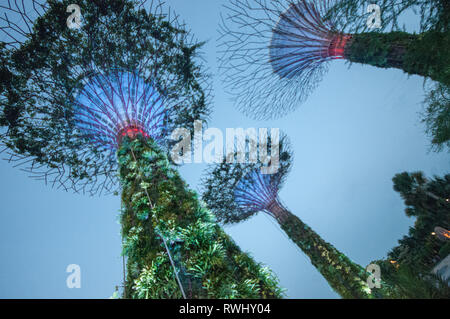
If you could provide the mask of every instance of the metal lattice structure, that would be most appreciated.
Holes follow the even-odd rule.
[[[139,72],[129,72],[118,70],[112,70],[107,74],[95,74],[88,77],[86,82],[75,100],[75,123],[80,132],[96,146],[111,151],[113,157],[124,136],[133,137],[139,133],[156,141],[161,141],[167,134],[165,125],[169,112],[165,105],[162,97],[152,84],[139,77]]]
[[[333,24],[329,21],[323,20],[323,15],[327,9],[327,1],[314,4],[311,2],[303,1],[296,3],[291,3],[287,11],[281,14],[278,22],[274,29],[271,41],[269,47],[269,61],[273,69],[274,73],[283,78],[292,79],[304,76],[305,78],[314,77],[315,73],[320,74],[323,66],[325,62],[335,59],[343,59],[345,45],[351,36],[338,33],[333,31]]]
[[[273,207],[277,205],[278,200],[278,194],[281,184],[280,175],[262,174],[259,169],[254,169],[248,173],[239,181],[234,190],[234,196],[237,206],[249,213],[255,213],[263,211],[274,217],[276,217],[273,213]]]
[[[227,88],[233,96],[236,106],[246,114],[257,119],[269,119],[279,117],[293,110],[307,98],[327,70],[327,62],[336,59],[342,59],[345,46],[350,36],[336,30],[332,21],[324,18],[335,1],[331,0],[310,1],[306,0],[233,0],[225,6],[227,12],[222,18],[220,29],[221,36],[220,51],[220,66],[224,74],[223,79]]]
[[[8,0],[0,4],[0,9],[2,13],[0,16],[0,34],[3,34],[2,44],[12,47],[17,48],[29,37],[32,32],[33,24],[36,18],[44,16],[43,15],[48,8],[47,0],[30,0],[26,1]]]

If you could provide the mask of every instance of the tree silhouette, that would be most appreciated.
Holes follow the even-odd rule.
[[[444,248],[448,243],[442,242],[431,235],[437,225],[446,229],[450,228],[450,218],[448,211],[450,208],[450,175],[447,175],[429,180],[420,172],[409,173],[404,172],[396,175],[393,179],[395,191],[399,192],[404,201],[406,206],[405,213],[408,217],[416,217],[415,226],[411,227],[408,236],[404,236],[399,242],[400,245],[392,249],[388,257],[395,260],[399,263],[415,268],[418,271],[425,272],[430,271],[432,266],[436,263],[436,259],[445,258],[445,256],[440,256],[439,250],[448,251],[448,248]]]
[[[394,283],[397,288],[393,293],[395,298],[450,298],[450,288],[448,280],[437,275],[431,273],[436,264],[448,256],[450,252],[450,243],[446,240],[439,239],[439,234],[435,234],[437,230],[445,230],[449,228],[450,218],[448,213],[450,206],[450,175],[430,179],[426,178],[422,172],[404,172],[393,176],[394,190],[398,192],[406,204],[405,213],[408,217],[415,218],[415,223],[409,230],[408,235],[404,236],[398,241],[398,245],[389,251],[386,259],[372,262],[380,265],[383,280],[389,283]]]

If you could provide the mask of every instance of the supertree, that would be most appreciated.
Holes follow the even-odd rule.
[[[344,298],[372,298],[389,297],[393,288],[382,283],[381,288],[370,289],[368,285],[369,273],[361,266],[355,263],[325,240],[298,217],[289,211],[280,199],[278,194],[284,183],[290,170],[293,157],[287,137],[283,136],[280,140],[279,147],[279,161],[278,170],[271,174],[265,174],[261,169],[267,164],[257,163],[231,163],[226,161],[210,167],[205,174],[204,181],[203,199],[222,223],[227,224],[239,223],[261,212],[266,214],[275,219],[286,234],[309,258],[314,266],[327,281],[334,291]]]
[[[69,28],[67,10],[72,1],[24,2],[10,1],[1,8],[5,11],[2,28],[4,39],[0,45],[2,59],[0,93],[2,140],[10,160],[35,176],[66,190],[96,194],[121,190],[122,204],[121,220],[123,241],[123,254],[127,259],[124,298],[278,298],[282,294],[272,273],[243,252],[217,224],[212,214],[201,204],[196,193],[188,189],[166,154],[171,144],[166,134],[179,126],[192,130],[194,120],[204,120],[208,114],[208,78],[199,59],[200,45],[172,12],[166,13],[159,2],[112,0],[106,1],[77,1],[82,15],[80,28]]]
[[[415,34],[398,31],[383,33],[375,31],[371,32],[351,33],[347,30],[338,28],[335,15],[331,14],[335,0],[321,0],[317,1],[299,0],[232,0],[225,6],[226,12],[220,25],[219,62],[225,85],[233,97],[235,104],[246,114],[258,119],[271,119],[286,114],[303,102],[317,85],[327,70],[328,62],[338,59],[344,59],[352,63],[361,63],[383,68],[398,68],[409,74],[420,75],[445,84],[450,84],[450,76],[447,70],[450,63],[450,58],[447,53],[450,42],[448,32],[437,30]]]
[[[438,257],[442,259],[447,256],[449,249],[449,244],[445,249],[446,243],[437,240],[430,234],[435,231],[436,225],[447,230],[450,226],[450,216],[448,212],[450,208],[450,175],[447,174],[441,177],[428,178],[421,172],[402,172],[394,176],[393,180],[394,186],[394,190],[399,193],[405,204],[405,215],[409,217],[415,217],[414,227],[410,228],[408,235],[404,236],[399,242],[400,245],[392,249],[388,256],[389,258],[394,260],[400,265],[406,265],[424,273],[429,273],[432,269]]]

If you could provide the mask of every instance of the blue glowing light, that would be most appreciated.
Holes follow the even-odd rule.
[[[304,74],[308,74],[320,70],[324,62],[334,59],[343,58],[344,48],[347,38],[346,36],[332,31],[334,25],[329,21],[325,21],[323,17],[330,5],[328,0],[324,0],[312,2],[303,0],[291,4],[288,10],[280,15],[279,21],[273,30],[271,42],[269,48],[269,60],[272,66],[274,72],[283,78],[291,79]]]
[[[150,137],[156,140],[161,139],[164,134],[167,115],[167,111],[162,97],[153,85],[142,78],[136,73],[118,70],[113,70],[106,74],[100,72],[89,77],[75,99],[75,115],[76,125],[80,132],[92,143],[108,149],[117,149],[123,136],[141,134],[146,137]]]
[[[236,185],[234,191],[234,198],[237,205],[242,208],[248,211],[258,212],[261,211],[267,211],[273,203],[277,201],[280,181],[278,174],[262,174],[259,169],[254,169],[245,175]]]

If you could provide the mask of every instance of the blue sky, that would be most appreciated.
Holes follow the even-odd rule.
[[[214,77],[213,113],[209,126],[222,129],[240,127],[278,127],[290,137],[295,157],[293,167],[280,196],[287,207],[329,242],[359,264],[366,266],[373,260],[383,258],[402,236],[406,234],[413,221],[404,215],[404,205],[398,194],[392,190],[392,177],[398,172],[421,170],[428,176],[441,175],[449,172],[449,154],[429,152],[429,140],[420,121],[420,114],[423,110],[423,80],[417,76],[408,77],[398,70],[385,70],[355,64],[350,67],[342,61],[330,63],[330,70],[308,100],[294,112],[276,121],[253,121],[241,114],[233,107],[218,78]],[[90,197],[57,190],[29,178],[26,174],[5,161],[0,161],[0,191],[2,203],[0,211],[0,298],[106,298],[112,295],[115,286],[121,284],[122,270],[120,227],[118,223],[120,198],[112,196]],[[245,223],[225,228],[243,250],[250,252],[255,259],[268,265],[278,276],[289,298],[338,298],[305,256],[267,215],[260,214]],[[217,26],[221,6],[227,0],[168,0],[200,40],[208,41],[204,49],[204,56],[212,73],[217,74],[216,53]],[[180,169],[182,175],[194,189],[199,189],[199,180],[205,168],[205,164],[187,164]],[[69,289],[66,285],[66,266],[77,263],[81,268],[81,289]],[[412,27],[416,21],[413,15],[407,21]]]

